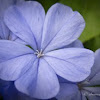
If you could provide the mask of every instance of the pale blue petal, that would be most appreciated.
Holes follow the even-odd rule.
[[[5,10],[10,6],[14,4],[16,0],[0,0],[0,17],[4,15]]]
[[[42,5],[35,1],[27,1],[29,2],[24,2],[24,3],[17,6],[19,11],[20,11],[20,12],[24,17],[24,18],[29,26],[36,40],[36,42],[38,46],[39,50],[40,48],[41,38],[43,27],[43,25],[45,17],[45,12],[43,7],[42,6]]]
[[[21,56],[29,54],[33,54],[35,52],[30,48],[28,47],[23,45],[16,42],[11,41],[7,40],[0,40],[0,63],[4,61],[8,60]]]
[[[75,41],[68,45],[61,48],[59,49],[68,48],[72,48],[70,47],[74,48],[72,47],[77,48],[84,48],[83,43],[79,40],[75,40]]]
[[[13,5],[20,2],[25,1],[23,0],[0,0],[0,38],[3,39],[9,39],[10,32],[8,28],[6,26],[3,20],[4,14],[6,9],[12,5]]]
[[[79,40],[77,40],[75,41],[69,45],[67,46],[66,47],[66,48],[73,47],[80,48],[84,48],[84,47],[81,41]]]
[[[87,100],[86,96],[84,95],[83,94],[80,100]]]
[[[0,16],[3,16],[5,12],[6,9],[10,6],[21,2],[25,0],[0,0]]]
[[[55,4],[51,7],[47,13],[46,18],[44,24],[43,32],[42,41],[41,48],[46,51],[45,52],[56,49],[63,47],[67,45],[68,45],[74,41],[79,37],[85,26],[85,23],[83,18],[79,13],[75,11],[74,13],[71,8],[67,6],[57,3],[58,4]]]
[[[91,84],[96,85],[98,84],[99,86],[100,82],[100,49],[98,49],[95,53],[95,61],[93,66],[92,69],[91,73],[88,79]]]
[[[59,85],[58,80],[56,75],[52,69],[45,60],[41,59],[40,58],[39,64],[37,60],[34,62],[33,67],[29,70],[28,70],[26,74],[25,74],[15,82],[15,85],[18,90],[32,97],[38,98],[41,99],[46,99],[56,96],[59,90]]]
[[[64,100],[87,100],[82,98],[82,95],[80,91],[77,92],[71,96],[67,96],[67,98],[65,99]],[[57,98],[57,100],[61,100],[61,99]],[[63,99],[62,100],[63,100]]]
[[[9,36],[8,36],[7,40],[10,40],[15,41],[18,37],[11,32],[9,32]]]
[[[73,96],[72,100],[82,100],[82,95],[80,91],[78,91],[74,97]]]
[[[76,93],[77,92],[79,91],[77,86],[78,85],[74,84],[69,83],[71,84],[65,83],[61,83],[60,86],[60,90],[56,97],[57,99],[58,100],[70,100],[67,98],[72,98]]]
[[[19,38],[18,38],[13,41],[15,41],[22,44],[27,45],[29,44]]]
[[[100,87],[83,87],[83,90],[85,90],[89,92],[88,96],[89,95],[95,95],[93,96],[98,95],[100,96]]]
[[[66,49],[62,49],[49,52],[45,54],[45,58],[44,59],[48,62],[58,75],[70,81],[74,82],[78,82],[83,80],[87,77],[89,76],[91,69],[92,65],[93,67],[94,59],[94,53],[91,51],[87,49],[79,48],[68,48]]]
[[[95,96],[91,95],[93,96],[88,96],[88,99],[91,100],[100,100],[100,94],[99,96]]]
[[[16,0],[16,4],[24,2],[26,0]]]
[[[29,47],[19,44],[18,43],[6,40],[1,40],[0,43],[0,78],[6,80],[15,80],[24,73],[25,73],[25,71],[31,66],[31,62],[37,57],[32,53],[34,53]]]
[[[71,100],[87,100],[87,99],[84,93],[80,90],[76,93],[76,94],[74,98]]]
[[[42,21],[42,17],[39,15],[42,14],[43,10],[41,13],[38,13],[42,10],[42,6],[39,3],[35,2],[24,2],[26,3],[22,3],[22,4],[17,6],[13,6],[8,9],[5,14],[5,18],[4,16],[5,22],[6,24],[13,33],[21,39],[27,43],[36,50],[37,48],[37,41],[35,36],[38,36],[34,34],[38,34],[39,36],[39,31],[36,31],[41,29],[41,25],[43,24],[42,22],[41,19]],[[36,11],[36,14],[34,14],[34,11]],[[33,26],[34,24],[35,26],[35,27]],[[35,31],[37,33],[34,33]],[[24,9],[22,8],[25,7]],[[42,23],[42,24],[39,24],[41,23]],[[37,29],[36,27],[37,25]],[[32,31],[34,30],[34,32]],[[33,27],[33,30],[32,29]],[[40,40],[40,37],[39,38]]]
[[[76,95],[70,100],[87,100],[86,96],[81,92],[81,91],[80,89],[77,93],[76,91]]]
[[[0,78],[8,81],[12,81],[15,80],[25,73],[30,67],[32,65],[32,61],[35,59],[32,54],[28,55],[25,55],[14,58],[0,63]]]
[[[90,80],[87,81],[90,83],[86,84],[92,86],[100,85],[100,72],[96,73]]]
[[[76,91],[76,95],[75,95],[69,100],[87,100],[86,96],[82,94],[80,90],[79,89],[77,93]]]
[[[3,19],[0,19],[0,39],[8,39],[9,38],[10,32],[6,25],[4,23]]]

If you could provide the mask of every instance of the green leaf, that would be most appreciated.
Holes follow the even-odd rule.
[[[91,39],[91,40],[88,41],[84,43],[84,47],[92,50],[95,51],[100,48],[100,35],[96,37]]]

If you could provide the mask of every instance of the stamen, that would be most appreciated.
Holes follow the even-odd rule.
[[[39,59],[41,57],[45,55],[42,53],[42,48],[39,52],[39,50],[35,50],[37,51],[33,54],[36,54]]]

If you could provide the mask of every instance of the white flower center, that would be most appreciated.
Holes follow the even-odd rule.
[[[40,50],[35,50],[37,51],[33,54],[36,54],[39,59],[41,57],[45,55],[43,54],[42,50],[38,51]]]

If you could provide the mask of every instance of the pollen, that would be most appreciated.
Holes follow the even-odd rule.
[[[42,48],[39,52],[39,50],[35,50],[37,51],[33,54],[37,55],[38,58],[43,57],[41,56],[45,56],[44,55],[42,51]]]

